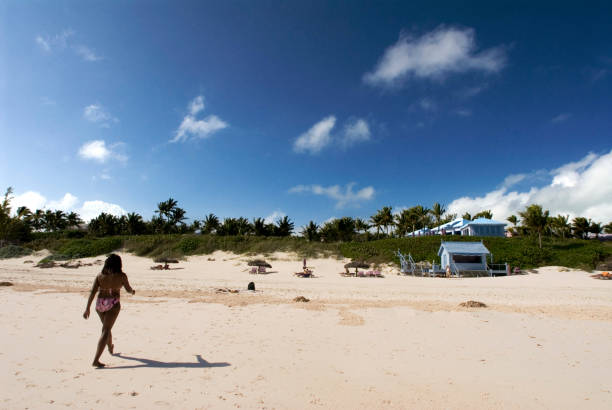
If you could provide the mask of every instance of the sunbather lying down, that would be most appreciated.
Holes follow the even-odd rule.
[[[169,270],[170,268],[167,262],[165,265],[158,265],[150,267],[150,269],[155,270]]]

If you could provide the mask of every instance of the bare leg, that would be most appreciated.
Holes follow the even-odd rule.
[[[114,353],[114,345],[112,342],[112,333],[110,330],[109,333],[107,344],[108,351],[112,356]]]
[[[120,311],[120,305],[118,302],[113,308],[106,312],[100,313],[99,311],[98,313],[102,322],[102,331],[100,339],[99,339],[95,357],[92,365],[98,367],[104,367],[105,365],[99,361],[99,359],[104,349],[104,347],[108,345],[111,335],[111,330],[117,318]]]

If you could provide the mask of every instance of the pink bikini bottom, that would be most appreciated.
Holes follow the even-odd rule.
[[[96,310],[99,312],[106,312],[113,308],[119,301],[120,299],[117,297],[112,297],[108,298],[98,298],[96,304]]]

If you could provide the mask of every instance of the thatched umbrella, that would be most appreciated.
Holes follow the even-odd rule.
[[[154,259],[154,262],[159,263],[178,263],[180,262],[176,259],[174,259],[166,257],[162,257]]]
[[[347,270],[347,272],[349,268],[353,268],[357,269],[355,271],[356,274],[358,272],[358,268],[366,269],[370,267],[370,264],[367,263],[363,261],[353,261],[351,262],[344,265],[344,266]]]
[[[264,267],[268,268],[272,268],[272,266],[264,260],[259,259],[255,259],[248,262],[248,266]]]

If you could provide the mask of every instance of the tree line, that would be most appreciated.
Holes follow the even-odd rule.
[[[260,217],[250,220],[244,217],[220,219],[212,213],[186,224],[186,212],[173,197],[158,203],[153,217],[147,222],[140,214],[132,212],[122,216],[117,216],[103,212],[86,224],[75,211],[66,213],[60,210],[30,210],[26,207],[18,207],[12,217],[10,203],[13,190],[9,187],[0,206],[0,241],[30,241],[33,232],[80,233],[98,237],[118,235],[168,234],[203,233],[201,234],[272,236],[286,237],[294,234],[295,224],[287,215],[271,223]],[[321,224],[311,221],[300,229],[299,234],[311,241],[346,242],[357,240],[365,241],[390,237],[404,237],[422,228],[434,228],[456,219],[457,215],[449,213],[441,203],[434,203],[431,208],[420,205],[394,212],[391,206],[384,206],[368,219],[348,217],[336,218]],[[534,235],[539,238],[540,248],[542,235],[566,238],[586,238],[590,232],[597,236],[603,232],[612,233],[612,222],[605,225],[583,217],[575,217],[570,221],[567,215],[550,216],[548,210],[543,210],[541,206],[535,204],[527,206],[523,211],[506,219],[513,225],[507,229],[514,235]],[[474,215],[464,214],[461,218],[469,220],[481,218],[493,219],[491,210],[484,210]]]

